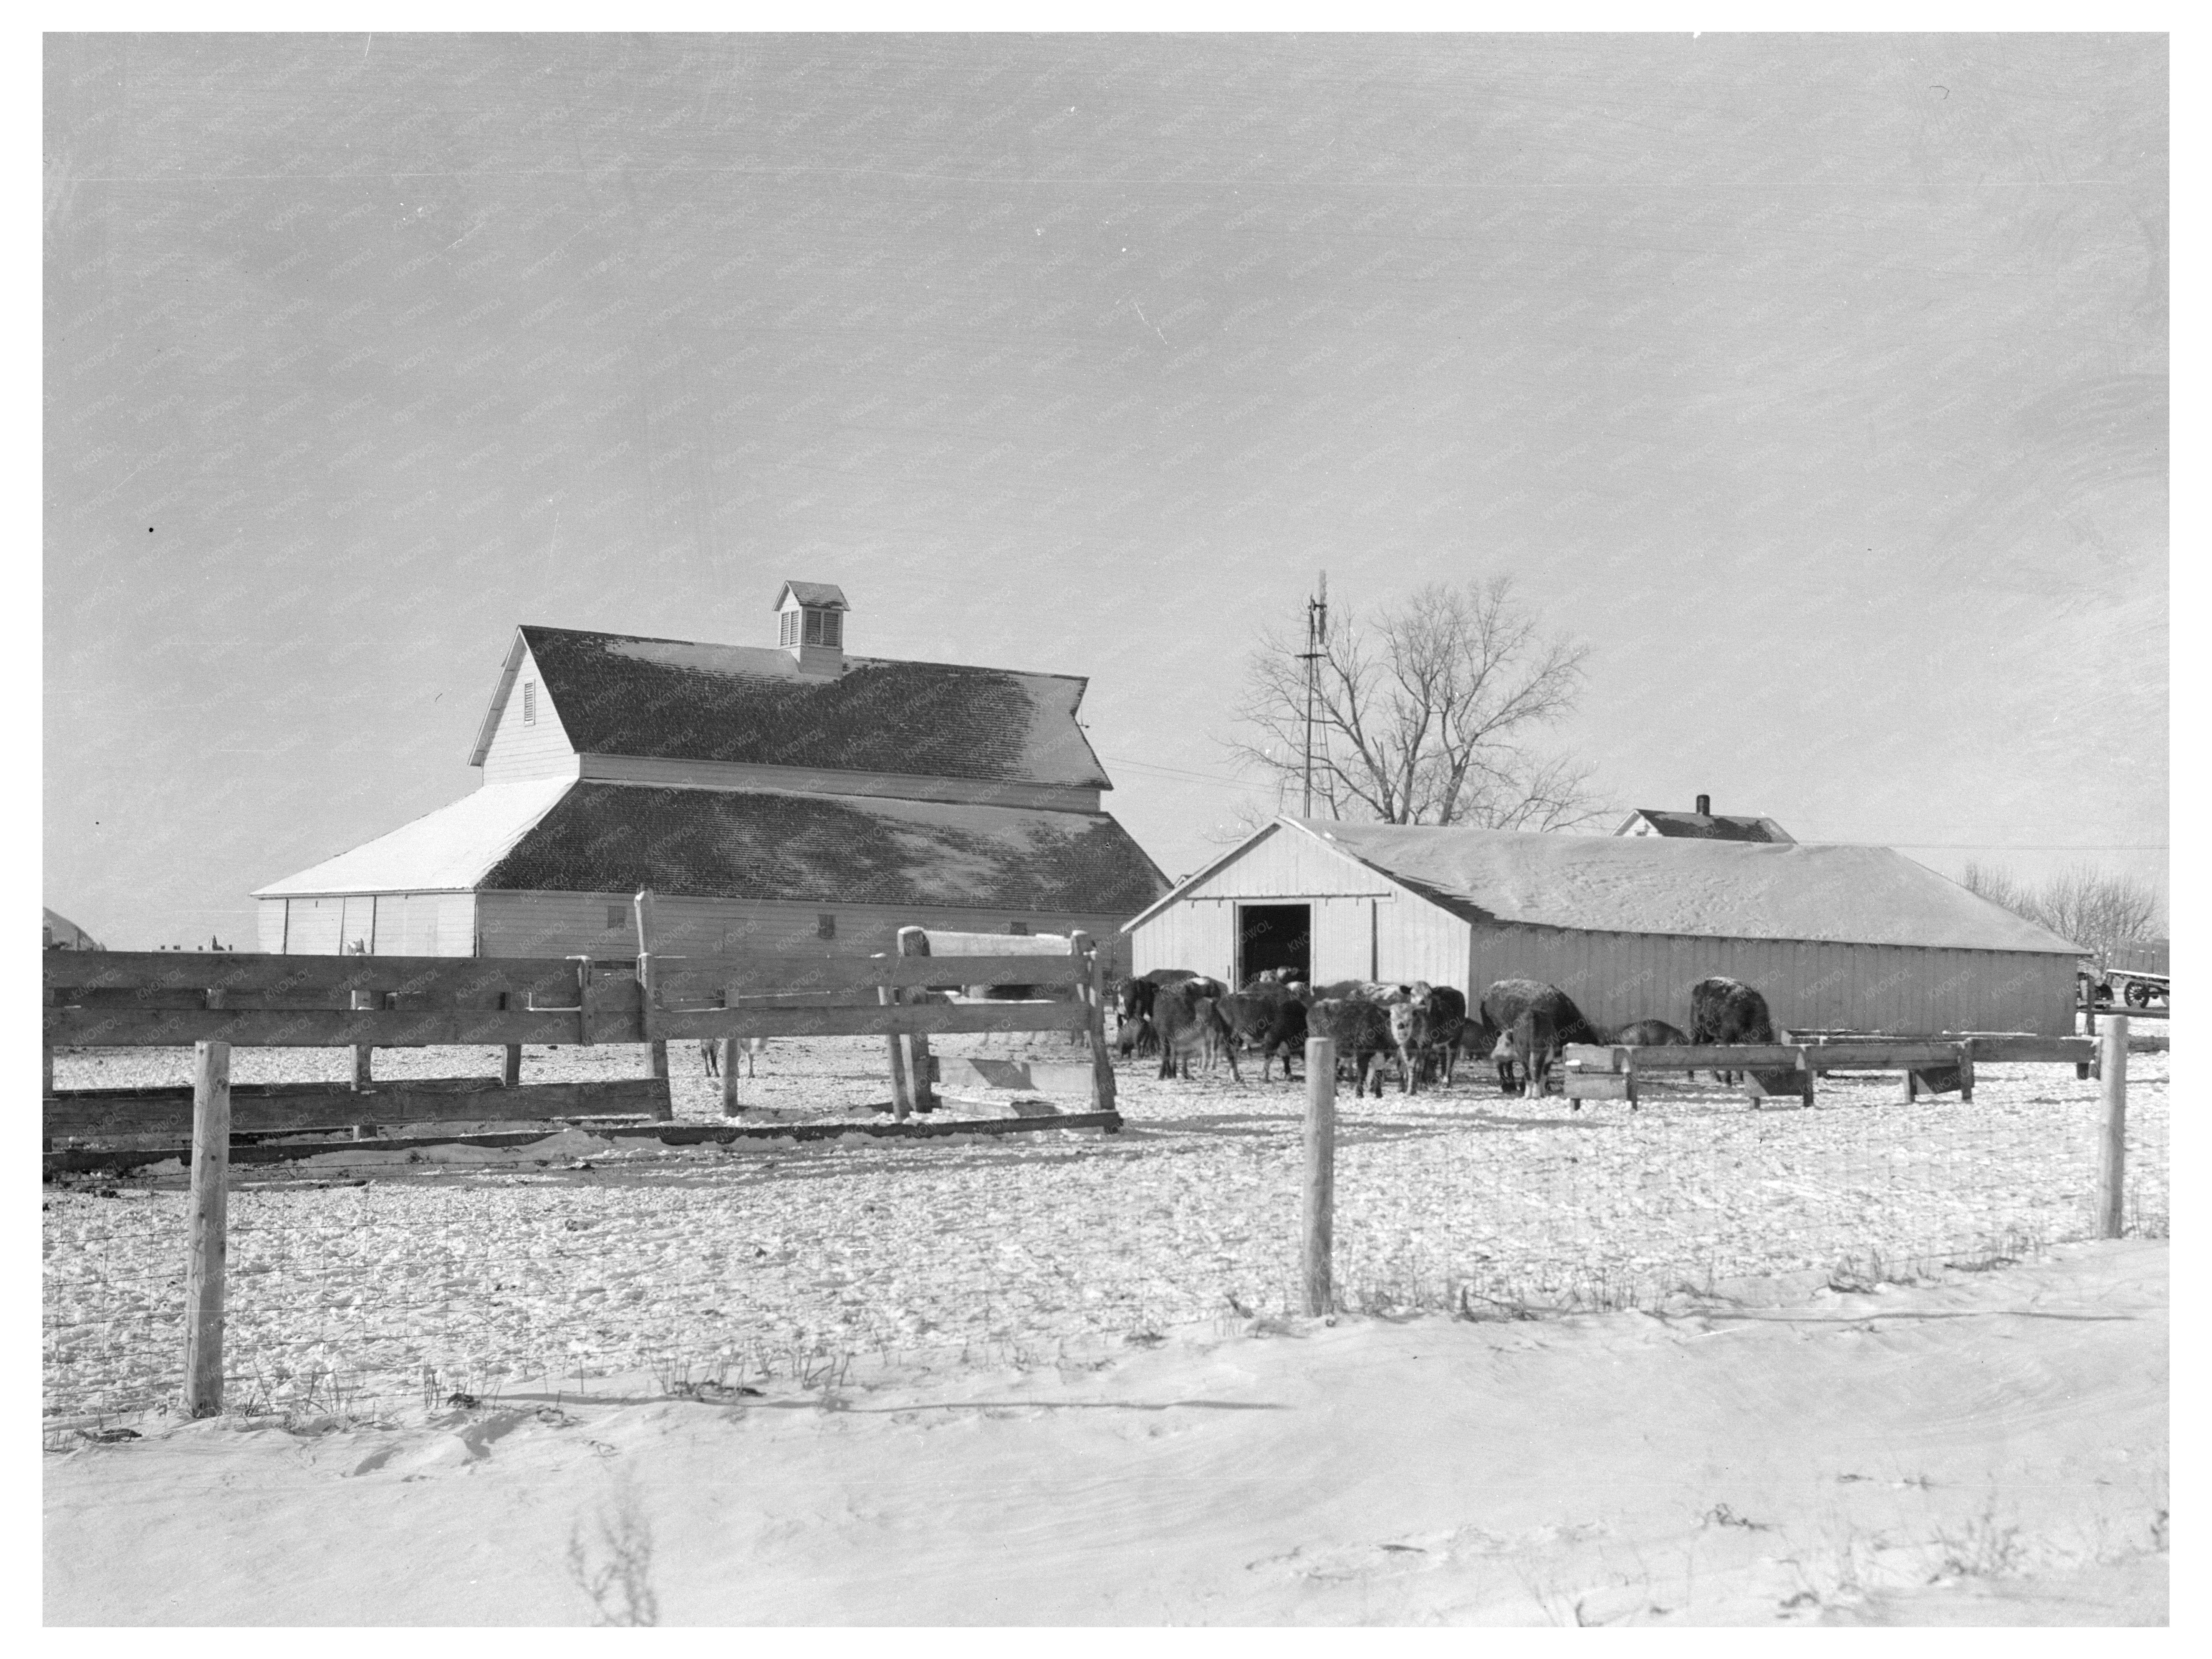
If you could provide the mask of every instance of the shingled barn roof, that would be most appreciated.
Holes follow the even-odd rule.
[[[520,629],[567,734],[579,752],[910,775],[1105,789],[1112,787],[1075,717],[1087,682],[1077,677],[931,663],[848,657],[847,672],[833,679],[802,674],[784,650],[690,642],[530,625]],[[473,760],[480,764],[489,743],[489,721]]]
[[[631,891],[643,886],[667,895],[852,903],[1018,908],[1132,915],[1167,890],[1166,879],[1122,828],[1108,815],[771,791],[720,791],[579,782],[497,860],[479,884],[491,890]]]

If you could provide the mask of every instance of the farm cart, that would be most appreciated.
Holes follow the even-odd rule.
[[[2097,1009],[2110,1008],[2119,1003],[2135,1010],[2148,1009],[2154,1003],[2171,1009],[2170,975],[2138,970],[2108,968],[2099,972],[2085,970],[2080,975],[2086,1003]]]

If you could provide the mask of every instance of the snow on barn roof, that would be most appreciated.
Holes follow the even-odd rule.
[[[1792,843],[1777,845],[1658,836],[1627,837],[1307,820],[1285,817],[1178,887],[1176,893],[1206,879],[1262,837],[1287,830],[1308,835],[1468,920],[1606,932],[2078,954],[2078,946],[1995,905],[1887,848]]]
[[[466,890],[474,888],[514,844],[555,805],[575,781],[572,776],[485,785],[466,797],[310,868],[255,890],[254,897],[265,897],[365,892]]]
[[[1638,817],[1647,821],[1659,835],[1670,837],[1778,843],[1794,841],[1773,818],[1756,816],[1735,816],[1653,809],[1637,809],[1617,833],[1625,833]]]
[[[724,791],[580,782],[488,872],[483,886],[507,890],[629,891],[646,885],[668,895],[811,902],[1050,910],[1127,915],[1146,906],[1166,888],[1164,878],[1124,829],[1105,814],[771,791]]]
[[[556,778],[491,786],[380,838],[257,891],[261,898],[355,892],[472,890],[629,892],[645,885],[668,895],[811,902],[953,906],[1123,915],[1140,909],[1165,890],[1166,880],[1127,832],[1109,815],[793,793],[640,787]]]
[[[566,732],[579,752],[924,775],[1106,789],[1112,787],[1075,717],[1088,682],[1079,677],[962,665],[851,657],[836,678],[803,674],[787,650],[674,641],[529,625],[520,628],[508,678],[526,644]],[[496,699],[471,762],[483,764],[497,715]]]

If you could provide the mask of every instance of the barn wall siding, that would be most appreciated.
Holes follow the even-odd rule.
[[[1161,969],[1184,969],[1227,981],[1234,973],[1235,923],[1233,902],[1224,899],[1204,899],[1173,904],[1129,934],[1131,971],[1139,975]]]
[[[579,758],[546,692],[543,677],[526,646],[483,760],[484,783],[515,781],[540,777],[577,775]],[[535,724],[524,724],[524,684],[537,684]]]
[[[1389,880],[1308,836],[1278,827],[1190,890],[1185,898],[1241,898],[1257,902],[1289,902],[1319,895],[1388,896],[1399,890]]]
[[[2014,1030],[2064,1036],[2073,1028],[2071,959],[2043,954],[1828,943],[1601,933],[1486,923],[1471,930],[1471,980],[1477,991],[1501,977],[1528,977],[1556,984],[1600,1025],[1655,1017],[1688,1029],[1690,987],[1716,973],[1738,979],[1761,991],[1778,1024],[1796,1028],[1851,1027],[1897,1030]]]
[[[260,899],[257,903],[258,949],[264,953],[280,954],[285,952],[286,899]]]
[[[806,956],[864,956],[896,950],[897,932],[905,926],[1006,934],[1018,920],[1032,933],[1090,933],[1107,952],[1109,972],[1126,973],[1129,944],[1117,932],[1125,917],[935,907],[836,906],[657,896],[654,951],[671,955],[767,954]],[[484,892],[475,896],[482,954],[489,957],[534,957],[586,954],[612,958],[631,955],[637,950],[631,894]],[[819,937],[819,917],[825,913],[835,916],[835,939]],[[617,927],[605,925],[613,911],[620,912]]]

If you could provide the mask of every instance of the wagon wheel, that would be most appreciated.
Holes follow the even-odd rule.
[[[2153,1002],[2155,988],[2148,983],[2136,982],[2128,985],[2125,989],[2125,1000],[2129,1006],[2139,1008],[2146,1008]]]

